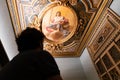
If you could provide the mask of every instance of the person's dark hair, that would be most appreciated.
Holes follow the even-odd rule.
[[[18,48],[19,52],[21,52],[32,49],[36,49],[38,47],[44,48],[43,47],[44,34],[36,29],[34,28],[27,27],[26,29],[22,31],[20,35],[18,37],[16,41],[17,41]]]

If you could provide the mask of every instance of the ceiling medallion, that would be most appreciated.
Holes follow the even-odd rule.
[[[62,0],[60,1],[54,1],[50,3],[45,7],[42,10],[38,16],[40,20],[42,27],[41,25],[41,30],[44,34],[46,38],[45,37],[44,44],[44,49],[50,52],[54,56],[58,56],[56,57],[61,56],[73,55],[75,54],[71,54],[69,53],[74,53],[76,49],[77,46],[78,48],[78,46],[74,40],[71,44],[66,45],[63,43],[65,43],[70,40],[75,33],[76,30],[78,25],[78,18],[76,13],[73,8],[69,5],[68,0]]]
[[[63,0],[59,1],[55,1],[49,4],[43,9],[39,15],[39,17],[41,21],[42,26],[41,29],[44,34],[46,38],[45,40],[50,43],[55,44],[60,44],[65,42],[71,38],[74,34],[76,30],[78,24],[77,17],[77,16],[74,10],[68,5],[67,4],[67,0]]]

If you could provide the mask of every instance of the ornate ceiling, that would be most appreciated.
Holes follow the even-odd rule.
[[[39,30],[43,32],[45,34],[46,38],[44,42],[44,49],[48,51],[55,57],[71,57],[80,56],[82,52],[85,47],[86,42],[92,29],[90,26],[96,14],[100,8],[100,5],[104,3],[107,0],[7,0],[8,6],[10,11],[11,17],[13,24],[16,37],[20,34],[19,33],[27,27],[34,27]],[[66,18],[67,24],[61,26],[63,27],[61,28],[60,29],[61,25],[57,25],[55,27],[57,26],[57,28],[52,29],[49,27],[47,26],[49,25],[52,18],[54,18],[58,10],[59,11],[60,11],[62,16],[65,18]],[[59,31],[58,29],[59,26]]]

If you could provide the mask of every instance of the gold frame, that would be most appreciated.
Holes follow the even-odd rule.
[[[16,0],[6,0],[7,5],[9,10],[12,23],[13,27],[16,37],[17,37],[22,30],[21,27],[19,18],[18,11],[16,5],[17,7],[16,2]],[[14,16],[15,14],[16,16],[17,17]]]

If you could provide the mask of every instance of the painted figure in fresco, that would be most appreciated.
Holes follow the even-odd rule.
[[[69,0],[69,1],[72,5],[76,5],[78,1],[79,0]]]
[[[69,33],[69,23],[68,19],[64,18],[66,17],[61,16],[61,12],[59,10],[58,12],[57,10],[56,15],[51,21],[50,26],[49,24],[46,28],[46,30],[51,33],[54,32],[56,32],[59,33],[57,32],[61,33],[57,35],[60,35],[62,36],[62,34],[65,38]]]
[[[80,18],[79,21],[79,23],[76,33],[77,36],[82,35],[82,34],[84,30],[84,19]]]
[[[40,24],[39,20],[38,15],[35,14],[35,16],[34,14],[31,22],[29,25],[31,27],[33,27],[39,30],[40,30]]]

